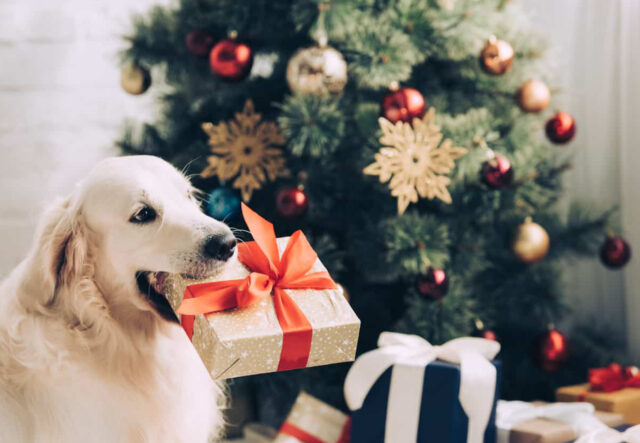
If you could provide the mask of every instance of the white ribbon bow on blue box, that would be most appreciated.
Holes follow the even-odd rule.
[[[346,377],[344,389],[347,404],[352,411],[360,409],[368,393],[378,379],[389,367],[393,366],[390,385],[385,428],[385,443],[408,443],[417,441],[425,370],[427,365],[437,359],[460,366],[460,378],[459,401],[468,419],[467,443],[482,443],[494,404],[496,388],[496,368],[490,361],[500,352],[499,342],[479,338],[467,337],[452,340],[440,346],[434,346],[420,336],[383,332],[379,337],[377,349],[361,355],[354,363]]]

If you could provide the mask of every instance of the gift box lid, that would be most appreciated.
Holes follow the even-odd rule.
[[[590,391],[590,384],[582,384],[578,385],[568,386],[558,388],[556,392],[556,399],[559,401],[575,401],[584,397],[585,400],[593,404],[597,409],[605,411],[613,411],[614,406],[623,407],[630,405],[637,405],[640,409],[640,389],[636,388],[625,388],[617,391],[609,392],[602,392]]]

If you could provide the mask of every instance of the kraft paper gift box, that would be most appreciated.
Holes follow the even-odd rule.
[[[597,410],[607,412],[622,413],[627,424],[640,424],[640,371],[636,368],[623,368],[615,363],[605,368],[598,368],[589,370],[589,379],[590,383],[557,388],[555,400],[567,402],[585,401],[594,405]]]
[[[178,275],[168,276],[165,282],[165,294],[170,304],[178,314],[198,353],[214,380],[351,361],[355,355],[360,323],[339,286],[335,284],[302,233],[298,231],[290,237],[276,239],[272,225],[243,205],[243,215],[253,235],[259,242],[238,243],[238,259],[228,263],[222,274],[213,279],[198,282],[185,279]]]
[[[499,395],[500,363],[493,359],[501,349],[499,343],[479,338],[467,337],[453,340],[441,346],[433,346],[421,337],[395,333],[383,332],[380,336],[377,349],[361,355],[352,366],[345,381],[345,399],[352,412],[351,443],[496,443],[495,412],[496,402]]]
[[[593,405],[586,403],[557,403],[506,401],[498,401],[497,411],[498,443],[565,443],[606,427],[616,428],[624,424],[624,417],[620,414],[595,411]]]
[[[302,391],[297,398],[291,410],[273,443],[349,443],[350,425],[350,419],[346,414],[310,395]]]

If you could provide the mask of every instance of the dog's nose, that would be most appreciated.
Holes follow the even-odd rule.
[[[225,234],[221,235],[214,235],[207,238],[204,245],[204,255],[208,258],[224,261],[230,258],[234,253],[236,246],[236,238],[231,234]]]

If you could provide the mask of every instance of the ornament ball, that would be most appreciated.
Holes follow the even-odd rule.
[[[558,112],[547,121],[545,128],[547,136],[551,142],[558,144],[563,144],[568,142],[573,139],[576,129],[575,121],[571,115],[565,112]]]
[[[546,109],[550,102],[551,96],[549,89],[545,83],[539,80],[529,80],[521,86],[518,92],[517,100],[518,104],[523,111],[531,113],[536,113]]]
[[[604,265],[611,269],[618,269],[624,267],[629,261],[631,257],[631,248],[627,242],[620,236],[610,235],[605,240],[600,249],[600,258]]]
[[[276,199],[276,208],[279,215],[284,218],[291,219],[299,217],[303,215],[307,212],[309,205],[307,194],[302,189],[295,187],[291,187],[289,188],[285,188],[278,192]]]
[[[233,81],[237,81],[245,78],[250,72],[253,62],[253,55],[250,47],[233,39],[229,38],[216,43],[211,50],[209,57],[210,66],[213,73],[226,80]]]
[[[200,30],[195,30],[188,33],[185,39],[185,43],[187,48],[192,55],[199,57],[204,57],[208,55],[214,43],[213,37],[205,32]]]
[[[517,231],[512,244],[512,250],[520,262],[527,264],[535,263],[545,257],[549,249],[550,241],[548,234],[544,228],[538,224],[533,222],[530,217],[528,217],[522,224],[518,226]]]
[[[513,178],[513,170],[509,159],[501,155],[495,155],[494,157],[483,163],[481,174],[482,181],[488,186],[493,189],[501,189],[511,185]]]
[[[144,93],[151,85],[151,77],[148,70],[138,65],[129,65],[124,67],[121,72],[121,88],[128,93],[134,95],[139,95]]]
[[[425,99],[419,91],[412,88],[404,87],[398,89],[389,91],[383,98],[381,106],[381,115],[392,123],[400,121],[410,123],[416,118],[421,118],[425,115],[426,109]]]
[[[341,93],[347,82],[347,64],[341,53],[331,47],[325,46],[314,46],[298,50],[292,57],[287,66],[286,76],[289,87],[294,94],[309,94],[319,96],[337,95]]]
[[[514,51],[510,44],[505,41],[499,40],[492,36],[482,50],[480,60],[482,68],[489,74],[494,75],[501,75],[507,72],[511,69],[514,57]]]
[[[213,218],[220,220],[233,220],[239,216],[241,208],[240,199],[233,191],[225,187],[220,187],[211,191],[207,197],[206,208],[206,213]]]
[[[568,338],[558,330],[551,326],[548,330],[537,338],[534,349],[534,358],[537,365],[540,369],[546,372],[556,372],[564,367],[568,361],[570,356],[570,344]]]
[[[442,269],[430,267],[427,272],[419,277],[417,283],[417,289],[420,294],[434,301],[442,299],[448,292],[449,281],[446,272]]]

